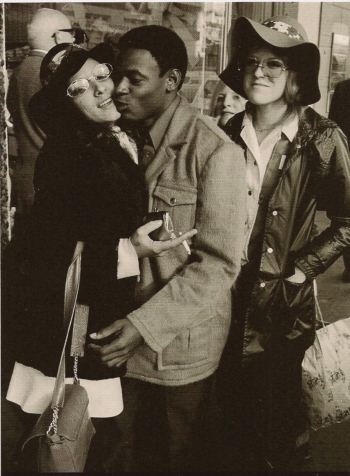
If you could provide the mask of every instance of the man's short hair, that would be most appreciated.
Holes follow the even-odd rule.
[[[181,38],[173,31],[165,27],[157,25],[145,25],[131,30],[126,33],[120,38],[117,46],[120,51],[124,51],[127,49],[143,49],[149,51],[151,55],[155,58],[159,66],[162,77],[169,69],[178,69],[181,73],[181,80],[178,89],[180,89],[182,85],[186,75],[188,63],[188,58],[185,44]]]

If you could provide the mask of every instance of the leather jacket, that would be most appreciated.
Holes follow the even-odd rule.
[[[287,341],[301,351],[306,349],[313,342],[315,331],[315,319],[313,281],[316,276],[326,270],[342,253],[345,248],[350,245],[350,167],[349,150],[345,136],[335,123],[321,116],[312,109],[308,107],[301,116],[297,133],[287,152],[287,157],[278,181],[268,201],[264,230],[261,255],[251,283],[251,292],[244,307],[244,316],[236,316],[236,319],[244,320],[242,360],[247,362],[271,347],[278,341]],[[245,149],[245,144],[240,136],[244,112],[233,117],[225,126],[225,131],[231,139]],[[312,239],[312,231],[316,210],[325,210],[331,222],[329,227]],[[294,273],[295,265],[303,271],[308,279],[299,285],[285,280]]]

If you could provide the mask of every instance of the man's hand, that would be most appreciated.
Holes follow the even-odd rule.
[[[135,351],[137,347],[143,343],[143,339],[141,335],[134,325],[127,319],[121,319],[113,322],[112,324],[96,333],[90,335],[91,338],[98,342],[95,344],[89,344],[89,347],[95,352],[100,355],[101,362],[108,367],[118,367],[128,360]],[[115,334],[115,339],[109,343],[104,345],[99,345],[98,341]]]
[[[138,258],[161,256],[167,251],[180,245],[186,240],[192,237],[198,232],[195,228],[173,239],[162,241],[154,241],[148,236],[151,232],[162,226],[162,220],[156,220],[147,223],[139,227],[130,238],[131,242],[134,247],[137,254]]]

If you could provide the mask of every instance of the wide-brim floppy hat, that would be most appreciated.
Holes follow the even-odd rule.
[[[62,104],[67,100],[66,95],[67,84],[70,77],[77,73],[87,60],[91,58],[100,63],[108,63],[112,64],[114,61],[114,53],[112,47],[106,43],[102,43],[96,46],[92,49],[88,50],[76,44],[66,43],[62,43],[52,47],[42,60],[40,71],[40,79],[43,87],[33,96],[30,102],[30,112],[33,118],[42,130],[47,133],[52,129],[52,125],[57,121],[57,116],[63,112]]]
[[[320,98],[318,79],[320,63],[320,55],[318,47],[313,43],[308,41],[307,35],[301,24],[291,17],[285,16],[276,16],[259,23],[246,17],[241,17],[237,19],[233,28],[231,39],[232,43],[232,55],[229,64],[219,76],[224,83],[239,94],[246,98],[243,86],[243,57],[248,54],[249,48],[261,44],[272,47],[282,56],[287,56],[289,68],[298,73],[300,90],[301,105],[305,106],[317,102]]]

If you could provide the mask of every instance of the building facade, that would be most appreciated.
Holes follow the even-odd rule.
[[[221,71],[227,62],[229,54],[229,31],[236,18],[243,15],[258,21],[276,15],[289,15],[301,22],[308,33],[309,39],[319,46],[321,53],[320,83],[321,99],[314,107],[323,114],[327,114],[330,100],[336,82],[350,75],[349,47],[350,11],[350,2],[214,2],[125,2],[111,3],[89,2],[82,3],[68,2],[64,3],[45,2],[41,3],[5,3],[5,21],[7,60],[9,70],[18,63],[28,51],[26,44],[26,26],[33,12],[42,6],[59,9],[71,19],[73,25],[79,26],[87,32],[89,39],[89,48],[107,38],[117,38],[132,27],[148,24],[160,24],[175,30],[185,42],[189,55],[189,71],[183,89],[183,94],[204,113],[209,113],[211,97],[217,82],[217,73]]]

